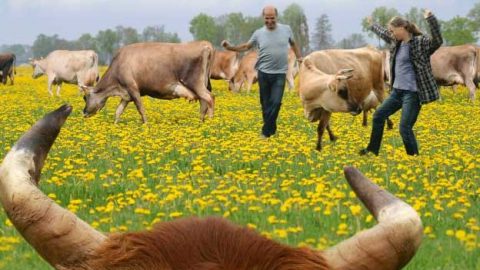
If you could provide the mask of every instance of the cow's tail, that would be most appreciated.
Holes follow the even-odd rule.
[[[215,51],[212,45],[213,44],[208,43],[208,45],[205,45],[203,52],[205,75],[204,73],[205,79],[205,86],[211,93],[212,89],[212,88],[210,80],[211,71],[211,67],[213,63],[215,54]]]
[[[16,57],[14,53],[13,58],[13,71],[15,75],[17,74],[16,71]]]
[[[318,73],[323,75],[326,73],[324,73],[315,66],[311,59],[307,57],[308,58],[305,58],[301,65],[301,67],[303,66],[305,68],[313,72]]]
[[[474,59],[474,60],[472,64],[473,66],[474,73],[474,77],[473,81],[475,85],[476,89],[477,88],[479,87],[480,79],[480,63],[477,61],[480,61],[480,56],[478,55],[480,51],[480,50],[476,49],[475,48]]]
[[[93,52],[91,57],[92,61],[92,66],[91,70],[92,70],[94,74],[93,73],[94,78],[93,78],[92,82],[96,83],[94,84],[98,83],[100,78],[98,68],[98,57],[97,53]]]

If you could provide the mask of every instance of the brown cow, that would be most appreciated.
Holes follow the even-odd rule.
[[[230,80],[229,89],[235,92],[239,92],[241,88],[245,85],[247,93],[249,93],[253,84],[257,82],[257,71],[255,68],[255,63],[256,65],[258,55],[256,51],[252,50],[245,54],[245,56],[241,59],[239,67],[234,77]],[[296,57],[294,51],[290,48],[288,56],[288,68],[286,76],[286,80],[288,84],[289,89],[294,89],[294,79],[298,72],[298,66],[296,63]]]
[[[15,54],[11,53],[3,53],[5,54],[0,54],[0,81],[4,84],[8,83],[7,82],[7,78],[9,77],[12,85],[14,84],[14,74],[16,74],[15,64],[16,60],[16,58]]]
[[[335,50],[325,50],[314,52],[307,56],[300,67],[298,87],[299,93],[303,104],[305,115],[312,122],[319,121],[318,132],[317,150],[322,150],[321,139],[326,128],[328,132],[330,140],[334,141],[336,138],[330,128],[330,118],[332,112],[349,112],[354,115],[359,114],[362,110],[365,111],[375,107],[383,101],[384,97],[384,76],[381,52],[371,46],[357,49],[345,50],[333,49]]]
[[[437,83],[444,86],[452,86],[460,84],[465,85],[469,90],[470,100],[474,101],[476,88],[475,83],[477,76],[478,65],[477,60],[478,59],[477,48],[472,45],[459,45],[461,46],[441,47],[431,56],[432,70]]]
[[[50,148],[60,131],[61,127],[72,110],[71,106],[62,106],[39,121],[21,138],[5,157],[0,167],[0,196],[1,202],[9,218],[20,233],[46,261],[56,269],[67,270],[143,270],[181,269],[216,270],[226,269],[249,270],[276,270],[299,269],[307,270],[338,269],[400,269],[410,261],[421,243],[423,230],[420,217],[412,207],[380,188],[352,167],[345,168],[345,176],[356,194],[378,221],[378,225],[363,231],[325,251],[318,251],[307,248],[290,247],[267,238],[247,228],[241,227],[221,218],[188,218],[156,224],[153,229],[148,231],[106,235],[98,231],[72,213],[60,206],[38,189],[41,171]]]
[[[146,95],[156,98],[168,100],[183,97],[190,101],[199,99],[201,104],[200,113],[203,121],[206,114],[213,118],[214,98],[210,91],[211,89],[209,77],[211,64],[214,56],[213,46],[208,41],[198,41],[188,43],[157,43],[153,42],[132,44],[119,49],[106,72],[99,82],[95,87],[82,87],[85,91],[85,101],[84,116],[89,117],[104,107],[107,99],[112,96],[119,96],[121,101],[116,111],[115,124],[119,121],[121,115],[129,102],[133,101],[145,124],[146,120],[145,110],[140,97]]]
[[[478,49],[472,45],[462,45],[458,46],[450,46],[440,47],[431,57],[431,62],[433,74],[438,84],[442,86],[452,86],[455,88],[458,84],[464,85],[469,89],[470,97],[472,101],[475,99],[476,84],[480,74],[479,64],[480,58]],[[390,75],[388,70],[387,72],[388,77],[387,79],[389,82]],[[390,54],[387,51],[386,56],[389,59]],[[387,60],[388,66],[390,62]]]
[[[215,53],[213,64],[212,63],[210,78],[216,80],[225,80],[230,81],[238,70],[240,61],[238,52],[226,51],[218,51],[218,49]]]

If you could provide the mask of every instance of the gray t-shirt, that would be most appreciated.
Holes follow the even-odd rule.
[[[293,35],[290,26],[277,23],[275,30],[270,30],[264,26],[254,32],[249,41],[252,45],[258,49],[258,59],[255,68],[260,71],[271,74],[286,74],[288,67],[288,54],[290,43],[293,39]]]
[[[410,56],[410,45],[407,43],[401,43],[396,55],[395,64],[395,76],[393,88],[412,91],[417,91],[416,75],[415,74]]]

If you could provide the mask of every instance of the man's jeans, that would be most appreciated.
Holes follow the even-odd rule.
[[[418,92],[404,90],[394,89],[390,95],[377,109],[373,115],[373,122],[370,140],[367,150],[372,152],[378,155],[383,135],[385,123],[386,119],[401,108],[402,110],[400,125],[400,132],[406,151],[408,155],[418,155],[419,153],[416,139],[412,129],[416,121],[421,108]]]
[[[264,73],[258,70],[258,80],[260,92],[260,101],[262,109],[263,122],[262,133],[265,137],[269,137],[275,134],[277,127],[276,122],[279,112],[284,91],[286,78],[286,74],[272,74]]]

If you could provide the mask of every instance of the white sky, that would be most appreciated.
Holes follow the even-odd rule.
[[[412,7],[429,8],[442,20],[448,20],[457,15],[465,16],[477,1],[473,0],[295,0],[269,0],[161,0],[0,0],[0,44],[32,44],[38,35],[42,33],[48,35],[58,34],[62,38],[69,40],[77,39],[83,33],[97,34],[98,30],[103,30],[120,25],[133,27],[140,31],[146,26],[153,25],[164,25],[167,32],[177,32],[184,42],[192,39],[189,29],[189,23],[192,18],[201,12],[208,14],[214,17],[232,12],[241,12],[245,15],[255,16],[260,14],[263,7],[268,4],[274,4],[281,13],[289,4],[294,2],[302,6],[307,17],[311,33],[313,32],[315,20],[323,13],[328,14],[332,27],[333,38],[338,41],[354,33],[362,33],[360,24],[362,18],[370,14],[374,8],[381,6],[394,7],[402,13],[406,12]]]

